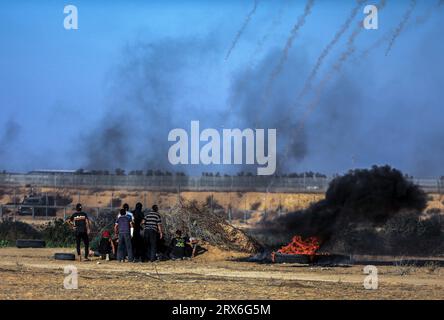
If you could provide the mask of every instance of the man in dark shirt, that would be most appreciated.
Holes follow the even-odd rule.
[[[125,259],[125,248],[128,255],[128,261],[133,263],[134,259],[133,256],[133,252],[131,240],[130,231],[133,225],[132,218],[128,216],[125,209],[121,209],[119,217],[115,224],[115,233],[118,234],[119,241],[118,246],[117,259],[122,263]]]
[[[134,257],[136,261],[141,261],[144,255],[143,244],[143,239],[141,233],[141,224],[144,217],[143,210],[142,212],[143,205],[139,202],[135,205],[135,210],[133,211],[134,233],[133,231],[132,244],[134,253]]]
[[[85,250],[84,254],[85,260],[90,260],[88,259],[89,251],[89,243],[90,221],[86,213],[82,211],[82,206],[79,202],[76,206],[76,212],[71,215],[67,220],[67,221],[73,228],[75,232],[76,244],[77,253],[79,261],[81,261],[81,250],[80,246],[82,241],[84,242]]]
[[[148,259],[152,262],[156,261],[157,245],[157,239],[158,233],[161,240],[163,237],[162,227],[161,220],[160,216],[158,212],[158,208],[157,204],[152,206],[152,211],[148,212],[144,217],[141,224],[144,230],[144,238],[146,246]]]

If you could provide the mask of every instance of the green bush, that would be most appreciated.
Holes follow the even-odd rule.
[[[5,240],[0,240],[0,247],[8,247],[9,245],[9,241]]]
[[[61,219],[57,219],[48,223],[42,227],[41,232],[42,237],[45,241],[48,247],[69,247],[75,245],[75,238],[74,233],[70,226]]]
[[[40,239],[45,240],[47,247],[69,247],[75,245],[75,238],[74,233],[70,227],[61,218],[50,222],[38,228],[26,223],[18,221],[5,220],[0,222],[0,248],[13,243],[18,239]]]

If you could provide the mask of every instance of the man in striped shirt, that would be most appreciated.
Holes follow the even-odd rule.
[[[160,216],[158,212],[158,205],[153,205],[151,211],[145,214],[141,224],[144,230],[144,240],[146,245],[147,251],[147,256],[152,263],[156,260],[157,246],[157,237],[159,233],[160,239],[164,238],[163,237],[162,225]]]

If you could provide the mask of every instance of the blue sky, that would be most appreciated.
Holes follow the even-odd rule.
[[[188,128],[190,120],[199,120],[207,127],[248,127],[254,125],[248,115],[254,115],[257,102],[274,64],[280,58],[291,29],[303,11],[306,1],[261,1],[228,60],[223,58],[253,5],[253,1],[70,1],[79,9],[79,30],[63,29],[63,1],[3,1],[0,16],[0,37],[2,41],[0,53],[0,167],[12,171],[26,171],[38,168],[52,169],[109,168],[144,169],[166,166],[167,132],[177,126]],[[319,103],[307,119],[301,141],[303,152],[284,161],[285,171],[315,170],[328,173],[343,172],[352,166],[365,167],[375,164],[390,164],[412,174],[426,176],[443,175],[444,135],[443,117],[444,47],[442,38],[444,6],[437,7],[438,0],[418,1],[405,28],[396,40],[389,55],[384,55],[389,41],[383,41],[364,58],[360,54],[385,35],[389,38],[402,19],[409,5],[409,1],[389,0],[379,14],[379,30],[363,30],[356,40],[356,51],[326,85],[322,92]],[[295,39],[282,72],[273,84],[270,107],[256,116],[262,127],[277,127],[282,142],[277,157],[284,153],[291,126],[297,124],[313,93],[303,101],[296,99],[301,87],[320,53],[343,23],[355,5],[354,1],[325,1],[315,1],[311,13]],[[361,9],[352,25],[328,55],[314,82],[314,88],[339,58],[354,27],[364,16]],[[236,170],[240,168],[176,168],[191,172]],[[366,1],[365,4],[376,4],[380,1]],[[428,18],[422,23],[417,23],[419,18]],[[113,135],[104,134],[112,129]]]

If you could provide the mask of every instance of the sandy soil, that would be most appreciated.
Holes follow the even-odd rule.
[[[234,261],[246,255],[238,253],[221,251],[210,247],[208,252],[190,261],[169,261],[165,262],[137,264],[110,262],[95,260],[89,262],[57,261],[51,258],[55,252],[73,252],[73,249],[27,249],[5,248],[0,249],[0,299],[235,299],[444,299],[444,280],[442,268],[423,267],[419,268],[378,267],[379,279],[379,288],[375,290],[366,290],[363,286],[364,277],[363,266],[344,267],[340,268],[312,267],[290,264],[262,264]],[[63,286],[65,265],[76,265],[79,273],[79,288],[75,290],[66,290]]]

